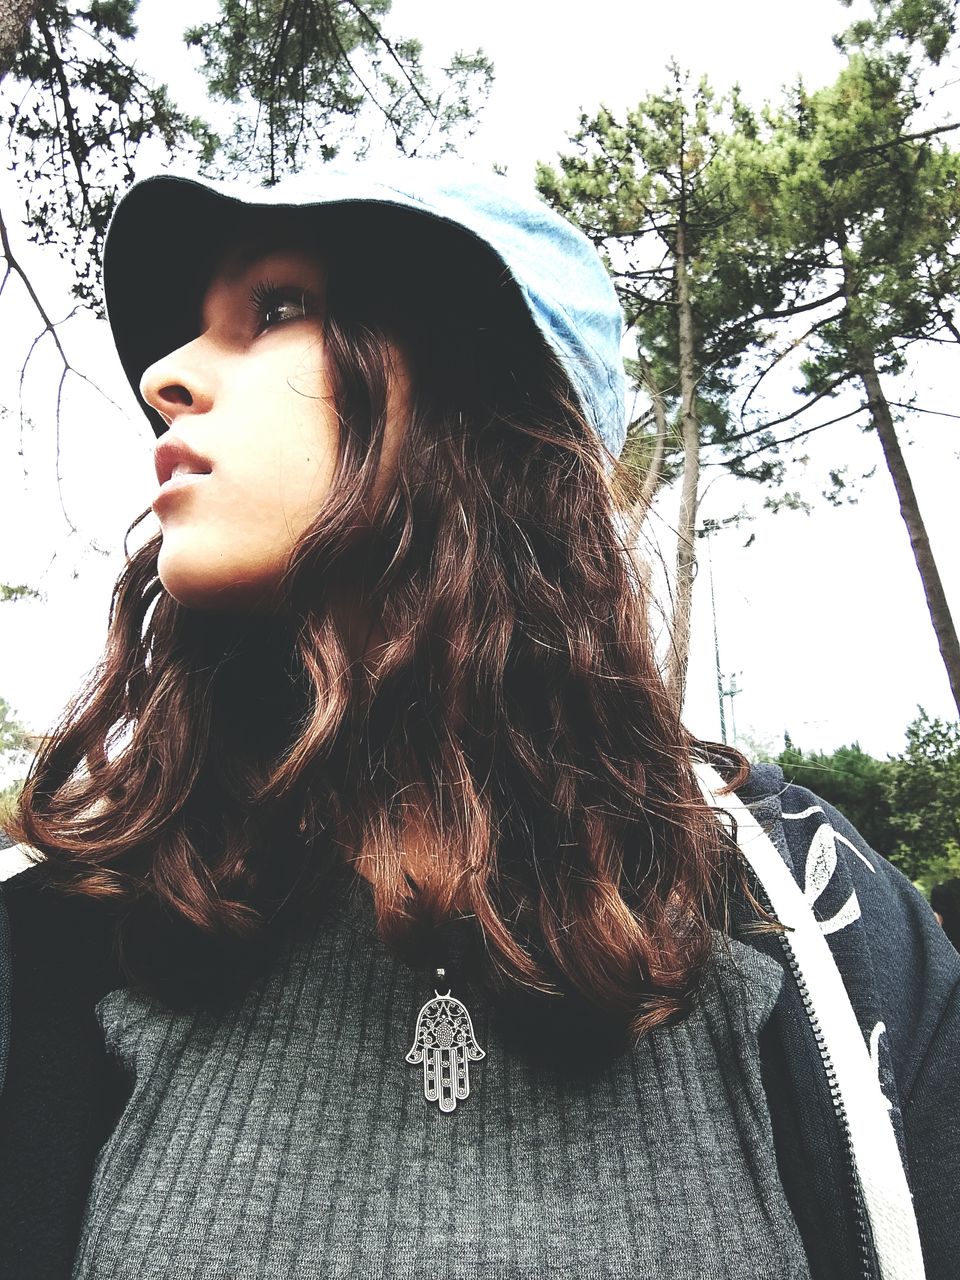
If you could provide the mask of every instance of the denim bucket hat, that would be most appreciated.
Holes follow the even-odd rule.
[[[625,440],[625,380],[621,355],[622,315],[613,285],[593,245],[578,229],[514,181],[450,160],[403,159],[329,164],[266,187],[238,181],[218,181],[165,172],[135,182],[117,204],[106,237],[103,269],[106,310],[121,363],[136,394],[142,373],[152,362],[194,336],[184,328],[191,303],[182,282],[209,266],[210,257],[226,249],[231,217],[238,209],[277,210],[342,207],[358,204],[408,210],[460,230],[487,248],[517,287],[531,319],[565,371],[588,420],[612,455],[618,456]],[[160,435],[166,426],[152,410],[145,410],[155,432]]]

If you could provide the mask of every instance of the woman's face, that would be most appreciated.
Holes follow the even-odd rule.
[[[325,273],[322,263],[307,251],[288,249],[256,253],[241,248],[229,251],[204,294],[200,335],[147,368],[141,381],[141,395],[170,425],[154,451],[160,488],[152,505],[163,530],[158,572],[165,589],[183,605],[197,608],[254,610],[269,600],[297,540],[314,519],[330,487],[336,461],[338,434],[325,368],[323,340]],[[387,468],[396,460],[396,441],[389,432],[382,459]]]

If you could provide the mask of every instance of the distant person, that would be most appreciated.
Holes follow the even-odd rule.
[[[960,1148],[957,1143],[960,963],[921,896],[825,802],[684,729],[656,665],[644,581],[623,541],[630,477],[616,462],[626,432],[621,313],[610,281],[591,242],[521,186],[451,161],[368,162],[301,175],[265,190],[165,175],[137,183],[118,204],[105,246],[104,293],[117,351],[156,435],[156,531],[131,553],[117,586],[102,668],[30,769],[16,834],[42,861],[6,882],[12,1034],[0,1110],[0,1278],[309,1277],[807,1280],[948,1280],[960,1255]],[[765,596],[787,626],[816,625],[802,582],[769,580]]]
[[[955,948],[960,949],[960,878],[953,878],[933,887],[930,894],[930,905],[939,923]]]

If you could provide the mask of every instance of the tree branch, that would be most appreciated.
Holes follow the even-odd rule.
[[[339,33],[331,19],[331,32],[340,54],[351,73],[372,103],[390,125],[393,130],[395,143],[400,151],[405,154],[405,149],[401,130],[402,126],[392,110],[382,105],[371,89],[360,75],[352,61],[340,38]],[[421,101],[426,104],[426,108],[431,118],[435,118],[436,113],[433,105],[426,102],[425,98],[420,94]]]
[[[426,97],[409,72],[392,43],[383,33],[381,28],[372,20],[358,0],[346,0],[346,2],[373,32],[378,43],[382,44],[391,58],[397,66],[413,92],[429,115],[435,115],[435,107]],[[335,30],[335,25],[331,20],[331,27]]]
[[[875,144],[824,159],[821,163],[822,167],[826,168],[837,165],[855,158],[884,151],[903,143],[924,140],[948,132],[960,129],[960,122],[947,125],[937,126],[911,134],[903,135]]]
[[[774,357],[770,363],[763,370],[750,389],[741,405],[740,414],[741,423],[743,421],[747,406],[765,379],[779,364],[791,354],[804,342],[827,323],[836,317],[832,315],[823,318],[818,321]]]
[[[654,215],[644,207],[643,213],[648,225],[623,231],[598,232],[595,238],[602,241],[638,240],[647,235],[655,233],[663,237],[670,233],[670,223],[662,227],[654,219]]]
[[[854,417],[868,407],[863,403],[853,410],[805,429],[791,436],[781,439],[775,439],[754,449],[738,454],[736,460],[753,456],[775,448],[779,448],[827,427]],[[757,433],[752,431],[730,438],[729,442],[723,440],[712,443],[706,447],[722,448],[725,444],[743,439]],[[719,459],[709,465],[729,465],[729,460]]]
[[[15,273],[19,277],[43,323],[43,331],[39,337],[49,334],[55,345],[65,367],[70,368],[70,363],[57,332],[56,323],[52,321],[24,269],[13,253],[6,223],[0,210],[0,244],[6,264],[6,268],[3,279],[0,285],[1,295],[11,273]]]
[[[662,470],[668,432],[668,425],[663,397],[655,379],[652,367],[641,351],[637,351],[637,360],[643,382],[651,399],[653,414],[656,425],[656,437],[653,452],[647,473],[645,477],[636,515],[638,524],[650,506],[662,480]]]
[[[64,71],[62,58],[54,42],[48,24],[39,18],[37,24],[49,56],[57,83],[66,121],[68,147],[76,173],[78,187],[80,191],[82,207],[88,219],[93,219],[90,196],[85,174],[86,151],[77,124],[70,95],[70,90]]]
[[[57,328],[76,313],[77,307],[62,321],[53,321],[38,295],[27,273],[13,252],[6,223],[0,210],[0,245],[6,265],[0,288],[1,296],[12,274],[20,279],[42,323],[41,332],[34,337],[20,371],[20,425],[22,434],[24,422],[22,389],[29,364],[40,342],[49,335],[54,344],[62,365],[57,391],[55,422],[56,441],[55,456],[58,500],[65,520],[73,534],[79,532],[67,511],[63,498],[60,465],[60,441],[62,397],[67,376],[71,373],[90,386],[115,408],[120,408],[98,384],[72,364],[61,341]]]
[[[952,313],[946,311],[941,302],[938,301],[936,308],[937,312],[941,319],[945,328],[952,336],[950,340],[938,340],[943,342],[950,341],[960,344],[960,331],[954,321]]]
[[[931,410],[899,402],[887,401],[891,406],[900,408],[912,412],[919,413],[946,418],[960,420],[960,414]]]
[[[791,318],[796,315],[827,305],[843,297],[844,294],[842,288],[826,296],[803,304],[793,304],[783,309],[754,313],[744,319],[749,320],[774,320],[782,318]]]
[[[745,438],[793,420],[810,407],[821,400],[833,394],[837,389],[857,376],[854,370],[842,374],[833,380],[822,390],[810,398],[796,410],[779,418],[763,424],[744,433],[736,438]]]

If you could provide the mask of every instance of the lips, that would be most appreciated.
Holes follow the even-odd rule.
[[[161,487],[175,477],[190,475],[206,475],[212,471],[212,464],[187,446],[185,442],[174,437],[168,432],[158,443],[154,452],[154,458],[157,480]]]

